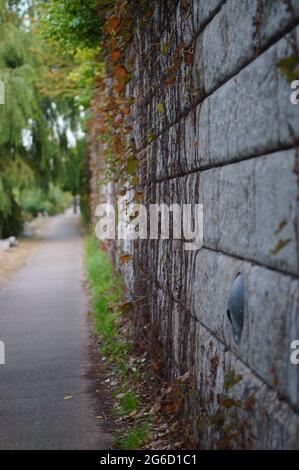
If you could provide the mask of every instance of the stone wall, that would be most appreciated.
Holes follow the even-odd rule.
[[[299,54],[299,0],[161,0],[153,2],[156,11],[146,28],[138,24],[126,56],[132,75],[126,94],[135,98],[131,117],[132,133],[138,153],[140,185],[144,203],[204,203],[204,247],[197,251],[186,251],[181,240],[138,240],[124,245],[133,255],[132,266],[125,267],[129,292],[138,300],[135,314],[138,330],[151,340],[153,354],[161,361],[161,371],[167,380],[172,380],[188,371],[197,391],[185,409],[185,417],[203,448],[215,447],[220,443],[221,431],[210,419],[220,413],[219,397],[222,393],[225,374],[231,370],[243,378],[229,391],[231,397],[241,402],[234,409],[239,424],[233,427],[228,445],[261,448],[299,448],[299,367],[290,363],[290,341],[299,338],[298,164],[299,107],[290,102],[290,84],[278,66],[279,60]],[[227,313],[227,300],[237,273],[243,273],[245,282],[245,307],[244,328],[240,344],[235,343]]]

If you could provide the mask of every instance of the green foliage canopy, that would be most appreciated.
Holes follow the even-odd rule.
[[[59,46],[68,50],[73,51],[84,48],[93,48],[99,45],[101,31],[105,22],[105,16],[107,11],[114,3],[114,1],[108,0],[53,0],[47,4],[47,14],[44,20],[45,32],[46,38],[59,44]]]

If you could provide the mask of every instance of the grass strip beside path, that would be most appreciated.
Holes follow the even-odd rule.
[[[113,369],[112,376],[117,385],[113,391],[114,399],[115,418],[125,415],[137,413],[139,406],[138,397],[131,388],[132,382],[138,381],[138,371],[130,366],[130,355],[132,344],[127,326],[130,322],[129,318],[122,312],[121,308],[124,291],[124,286],[120,276],[116,276],[111,262],[107,253],[99,249],[98,241],[90,235],[86,240],[85,264],[91,296],[91,305],[93,317],[94,332],[101,338],[101,351]],[[148,416],[131,426],[121,427],[118,433],[119,436],[115,443],[115,447],[128,450],[142,448],[148,439],[150,428]]]

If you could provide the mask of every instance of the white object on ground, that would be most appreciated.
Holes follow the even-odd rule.
[[[0,250],[2,251],[6,251],[10,248],[18,245],[18,241],[17,241],[16,237],[12,236],[8,238],[3,240],[0,240]]]

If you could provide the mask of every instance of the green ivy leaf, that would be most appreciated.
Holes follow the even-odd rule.
[[[156,110],[158,113],[162,113],[164,110],[164,104],[161,102],[159,102],[156,106]]]

